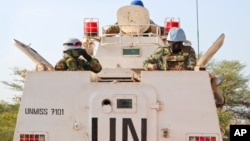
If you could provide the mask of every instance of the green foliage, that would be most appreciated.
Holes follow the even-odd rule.
[[[20,97],[16,97],[15,101],[15,104],[10,104],[6,102],[2,101],[0,101],[0,141],[12,141],[14,133],[17,117],[19,107]],[[27,70],[25,69],[13,68],[13,74],[15,77],[13,80],[13,82],[1,81],[4,85],[8,86],[9,88],[13,90],[22,92],[23,91],[24,81],[23,75],[26,74]]]
[[[230,112],[226,111],[223,109],[219,109],[217,110],[219,119],[220,125],[222,129],[220,130],[224,130],[224,134],[225,134],[224,136],[228,137],[230,136],[230,132],[229,128],[231,123],[230,124],[230,120],[233,118],[233,114]]]
[[[12,69],[13,71],[13,72],[12,76],[13,74],[16,78],[13,79],[13,82],[3,81],[1,81],[3,84],[7,86],[11,89],[17,91],[23,91],[24,82],[24,78],[23,77],[26,73],[28,70],[26,69],[21,69],[16,67]]]
[[[249,79],[249,75],[245,75],[242,72],[246,65],[242,64],[238,61],[229,61],[223,60],[223,61],[211,64],[210,65],[211,68],[213,73],[218,74],[219,74],[223,77],[224,81],[223,82],[219,87],[222,91],[226,98],[226,105],[234,106],[237,105],[243,105],[250,106],[250,94],[249,92],[247,83]]]
[[[222,61],[216,62],[214,61],[208,64],[207,69],[208,71],[219,75],[223,78],[223,82],[219,87],[224,95],[226,99],[226,103],[223,109],[218,109],[218,113],[220,125],[225,131],[225,136],[229,137],[229,130],[230,124],[236,124],[231,121],[237,120],[242,121],[242,120],[250,122],[250,115],[249,111],[247,109],[250,105],[250,92],[248,87],[249,75],[247,74],[243,71],[246,66],[245,64],[242,64],[238,61],[230,61],[224,60]],[[230,140],[227,138],[228,139],[223,139],[226,141]]]
[[[218,109],[218,112],[217,110],[219,117],[220,124],[222,127],[226,127],[230,125],[230,119],[234,118],[233,117],[232,113],[229,112],[224,110],[225,109]]]
[[[12,141],[13,139],[14,132],[16,123],[17,116],[19,105],[20,104],[9,104],[5,102],[0,102],[0,134],[0,141]]]

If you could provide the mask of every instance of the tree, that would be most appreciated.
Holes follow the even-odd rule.
[[[13,90],[18,91],[23,91],[24,79],[24,75],[26,74],[27,70],[28,69],[20,69],[16,67],[15,67],[11,70],[13,70],[13,74],[12,75],[16,76],[19,78],[14,78],[13,82],[2,81],[2,83],[8,86]]]
[[[10,104],[6,102],[2,101],[0,101],[0,141],[12,141],[13,139],[14,132],[16,123],[17,116],[19,107],[20,97],[16,97],[14,102],[15,102],[14,104]],[[13,82],[2,81],[3,84],[8,86],[9,88],[13,90],[22,92],[23,91],[24,81],[23,75],[28,71],[25,69],[13,68],[13,74],[11,74],[15,76]]]
[[[208,63],[207,70],[211,72],[219,75],[223,78],[223,82],[219,87],[225,96],[226,102],[223,108],[222,109],[218,109],[220,124],[225,130],[227,136],[229,136],[229,125],[232,124],[236,124],[232,121],[242,121],[249,122],[250,120],[250,109],[246,107],[250,107],[250,92],[248,87],[249,75],[245,74],[244,69],[247,66],[244,64],[242,64],[238,61],[230,61],[224,60],[222,61],[212,61],[212,63]]]
[[[12,141],[13,139],[13,138],[15,127],[17,117],[17,113],[19,106],[19,104],[9,104],[5,102],[1,101],[0,102],[0,134],[0,141]]]
[[[246,107],[250,107],[250,92],[248,87],[248,83],[250,76],[243,73],[243,69],[247,66],[243,64],[242,64],[238,61],[228,61],[224,60],[219,62],[211,64],[210,65],[210,69],[213,73],[218,74],[222,76],[224,80],[222,84],[219,87],[222,91],[225,96],[226,100],[225,108],[226,106],[227,110],[229,110],[235,113],[233,114],[240,117],[244,118],[249,119],[250,119],[250,111],[246,109],[248,108]]]
[[[5,81],[1,81],[2,83],[3,84],[7,86],[12,90],[22,92],[24,87],[24,83],[25,79],[24,79],[28,70],[26,69],[22,69],[15,67],[13,68],[12,69],[13,73],[10,75],[14,75],[14,78],[12,82]],[[18,102],[16,103],[20,102],[21,98],[22,97],[15,97],[13,98],[14,102]]]

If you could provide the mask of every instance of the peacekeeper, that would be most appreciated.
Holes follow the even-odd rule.
[[[182,43],[186,41],[186,36],[184,30],[181,28],[180,28],[175,27],[171,28],[167,37],[167,45],[169,46],[164,47],[160,47],[142,63],[145,70],[194,70],[194,68],[196,64],[197,58],[196,60],[196,55],[194,49],[190,46],[186,46]]]
[[[87,53],[85,49],[82,48],[82,44],[80,40],[76,38],[69,38],[65,40],[63,44],[64,49],[63,52],[63,58],[57,62],[55,66],[55,70],[60,71],[74,71],[85,70],[89,70],[95,73],[97,73],[101,71],[102,69],[102,67],[98,60],[98,59],[92,57]]]

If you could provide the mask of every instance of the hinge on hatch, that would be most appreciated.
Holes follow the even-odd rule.
[[[153,109],[157,109],[155,110],[159,111],[163,108],[163,104],[162,103],[158,101],[159,102],[155,102],[157,103],[151,105],[152,110]]]

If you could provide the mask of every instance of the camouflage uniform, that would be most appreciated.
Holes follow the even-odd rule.
[[[79,50],[71,50],[69,51],[65,51],[64,54],[63,58],[57,62],[55,66],[55,70],[62,71],[68,70],[69,71],[89,70],[94,72],[97,73],[101,71],[102,69],[102,67],[97,58],[92,58],[92,57],[88,59],[78,58],[82,55],[77,51]],[[85,61],[88,60],[90,61]]]
[[[143,68],[144,66],[145,70],[148,70],[148,65],[151,64],[156,64],[157,66],[157,70],[178,70],[178,68],[182,67],[186,69],[184,70],[193,70],[196,64],[196,55],[194,49],[190,46],[182,46],[181,51],[177,53],[173,53],[171,49],[171,47],[160,47],[148,58],[143,62]]]

